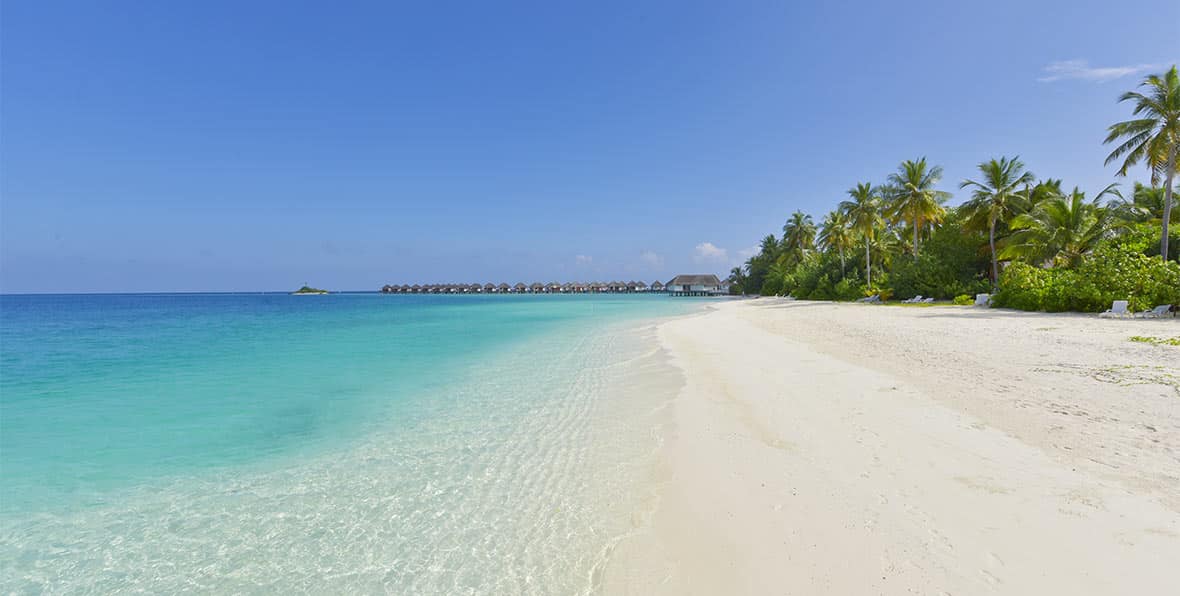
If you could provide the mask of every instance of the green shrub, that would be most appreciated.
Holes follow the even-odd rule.
[[[1084,259],[1076,269],[1042,269],[1023,263],[1011,263],[1001,274],[999,288],[993,300],[996,306],[1025,310],[1057,312],[1064,311],[1099,312],[1109,308],[1114,300],[1128,300],[1132,310],[1147,310],[1159,304],[1180,304],[1180,263],[1169,262],[1111,243],[1100,248]]]
[[[1162,231],[1160,224],[1139,223],[1131,225],[1128,231],[1108,241],[1108,245],[1117,246],[1129,251],[1137,252],[1150,256],[1159,256]],[[1180,226],[1174,226],[1169,229],[1169,260],[1175,261],[1180,260]],[[1172,209],[1177,210],[1176,205]]]
[[[834,289],[835,299],[845,301],[851,301],[859,299],[865,296],[865,286],[858,276],[851,276],[843,279],[836,284]]]
[[[965,232],[959,222],[951,220],[937,229],[923,247],[918,259],[906,258],[895,259],[888,282],[895,296],[908,298],[918,295],[940,299],[950,299],[957,295],[988,292],[991,286],[985,275],[990,265],[987,256],[979,252],[980,243],[986,241],[976,234]]]
[[[780,295],[782,288],[782,279],[774,276],[767,276],[763,281],[760,291],[760,295],[765,296],[771,296]]]
[[[972,296],[966,294],[962,294],[957,296],[953,300],[953,304],[961,306],[968,306],[974,304],[974,300]]]

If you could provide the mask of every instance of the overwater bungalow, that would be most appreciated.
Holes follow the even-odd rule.
[[[381,286],[380,293],[431,294],[452,294],[519,293],[542,294],[667,292],[677,296],[698,296],[723,295],[728,293],[728,284],[712,274],[677,275],[669,282],[654,281],[649,285],[643,281],[579,282],[550,283],[533,282],[527,285],[521,281],[512,286],[506,283],[436,284],[388,284]]]
[[[720,295],[724,293],[722,283],[716,275],[708,274],[693,274],[691,275],[679,275],[666,284],[667,291],[676,296],[701,296]]]

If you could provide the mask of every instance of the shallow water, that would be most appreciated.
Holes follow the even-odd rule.
[[[651,497],[647,482],[667,400],[674,396],[679,377],[657,348],[650,320],[698,309],[701,303],[650,296],[379,296],[5,296],[0,299],[0,468],[3,503],[0,519],[0,590],[215,592],[582,593],[590,590],[611,545],[641,522]]]

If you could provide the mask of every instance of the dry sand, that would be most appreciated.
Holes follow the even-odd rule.
[[[615,594],[1180,594],[1180,348],[1130,342],[1130,336],[1180,337],[1180,321],[1106,320],[1087,315],[1047,315],[958,307],[909,308],[760,299],[726,303],[705,314],[664,323],[659,330],[662,344],[685,376],[663,449],[658,508],[613,554],[604,574],[603,592]]]

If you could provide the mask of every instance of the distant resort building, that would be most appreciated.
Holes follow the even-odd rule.
[[[669,282],[653,281],[650,285],[641,281],[582,282],[550,283],[533,282],[527,285],[521,281],[511,286],[505,282],[498,283],[444,284],[383,285],[380,291],[386,294],[572,294],[599,293],[666,293],[676,296],[707,296],[727,294],[728,286],[715,275],[697,274],[693,275],[679,275]]]
[[[716,275],[708,274],[693,274],[691,275],[679,275],[665,285],[665,291],[678,296],[701,296],[720,295],[728,292],[728,288]]]

